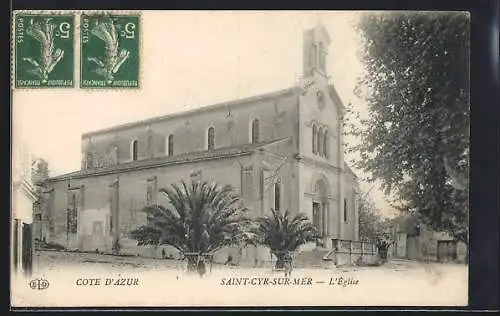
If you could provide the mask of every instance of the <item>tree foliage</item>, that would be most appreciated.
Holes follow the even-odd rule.
[[[239,198],[230,186],[221,187],[215,183],[211,185],[205,182],[193,181],[190,185],[182,181],[180,186],[173,183],[170,188],[159,189],[160,193],[165,194],[170,202],[168,206],[156,205],[145,207],[144,211],[147,215],[147,223],[130,232],[131,238],[137,240],[139,245],[169,245],[177,249],[182,253],[197,253],[201,255],[214,252],[223,247],[241,244],[246,241],[249,221],[246,216],[246,210],[241,204]],[[195,268],[195,262],[191,262],[190,268]]]
[[[36,185],[38,185],[42,183],[49,178],[49,170],[48,163],[45,159],[41,158],[37,158],[31,161],[31,178],[30,180]]]
[[[383,219],[379,213],[374,203],[370,200],[365,197],[360,197],[358,201],[359,209],[359,236],[361,240],[371,241],[375,241],[380,234],[380,230]]]
[[[465,13],[451,13],[431,12],[422,13],[394,12],[365,14],[359,21],[358,30],[364,41],[359,55],[364,66],[364,75],[359,81],[355,92],[368,106],[368,117],[361,119],[361,125],[356,124],[354,115],[346,123],[348,132],[360,138],[359,145],[352,146],[349,150],[359,152],[360,158],[354,164],[373,178],[380,180],[386,193],[398,198],[400,209],[416,211],[424,221],[436,230],[450,232],[456,239],[467,242],[468,230],[468,191],[467,187],[469,159],[469,16]]]
[[[269,247],[270,251],[277,257],[276,268],[282,268],[284,259],[287,253],[294,251],[304,244],[317,241],[319,239],[319,235],[316,229],[309,219],[303,212],[291,217],[288,210],[283,211],[272,209],[271,214],[263,217],[257,218],[253,230],[252,230],[254,238],[251,243]]]
[[[371,200],[365,195],[358,198],[359,211],[359,235],[361,240],[365,240],[375,242],[376,245],[379,252],[379,256],[384,262],[387,258],[387,251],[390,245],[394,242],[391,229],[392,229],[391,221],[389,219],[382,216],[372,200]]]

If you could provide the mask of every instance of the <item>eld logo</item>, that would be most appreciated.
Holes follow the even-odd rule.
[[[31,280],[29,284],[30,287],[34,290],[43,290],[48,288],[49,287],[49,283],[47,280],[39,278],[36,279],[32,280]]]

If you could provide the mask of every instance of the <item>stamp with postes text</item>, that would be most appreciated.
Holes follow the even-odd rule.
[[[74,36],[75,30],[74,15],[70,14],[43,14],[15,13],[14,18],[14,48],[15,52],[14,73],[15,73],[14,84],[16,88],[51,88],[74,87]]]
[[[127,15],[119,14],[82,14],[80,21],[80,43],[81,47],[80,68],[80,88],[138,88],[140,84],[139,79],[140,69],[140,16],[131,14]]]

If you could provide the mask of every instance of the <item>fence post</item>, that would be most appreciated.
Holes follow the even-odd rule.
[[[364,250],[364,241],[361,241],[361,252],[360,256],[361,260],[359,261],[364,262],[363,254]]]
[[[332,239],[332,248],[334,252],[334,265],[337,266],[338,262],[338,255],[339,243],[338,239]]]
[[[353,241],[350,240],[349,243],[349,262],[352,267],[353,262],[352,261],[352,255]]]

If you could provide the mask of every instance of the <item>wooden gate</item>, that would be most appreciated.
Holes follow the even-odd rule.
[[[437,258],[439,262],[446,262],[453,261],[457,259],[457,244],[455,241],[451,240],[440,240],[442,241],[438,241],[438,243]]]

